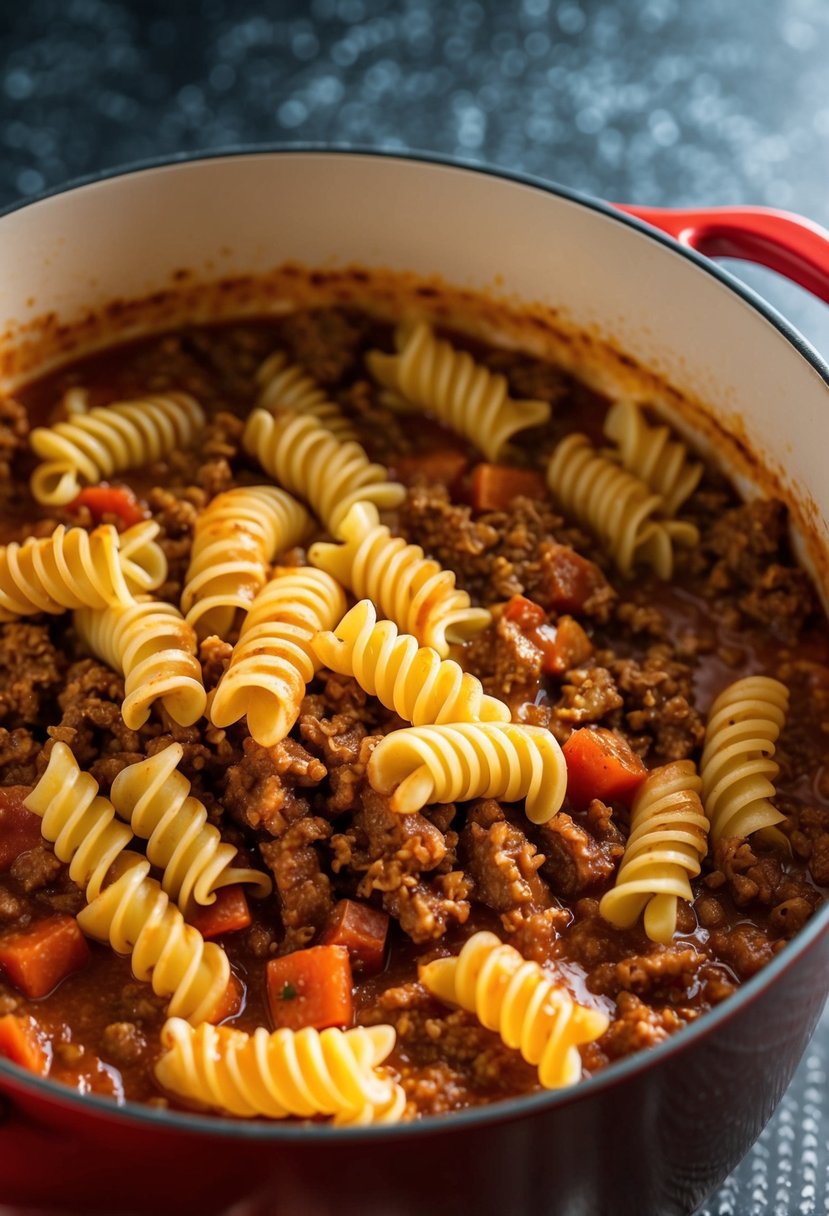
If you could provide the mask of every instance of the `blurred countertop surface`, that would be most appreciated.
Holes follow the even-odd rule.
[[[409,0],[318,0],[272,3],[265,0],[0,0],[0,208],[77,177],[143,159],[232,145],[319,141],[446,154],[531,174],[616,201],[667,206],[756,203],[799,211],[829,227],[829,0]],[[829,1016],[825,1016],[790,1090],[750,1155],[700,1211],[699,1216],[810,1216],[829,1212]],[[731,263],[727,266],[773,303],[829,358],[829,310],[768,271]]]

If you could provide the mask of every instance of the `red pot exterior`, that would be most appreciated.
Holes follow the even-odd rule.
[[[603,1084],[587,1084],[550,1108],[509,1109],[501,1119],[493,1107],[484,1121],[469,1123],[448,1115],[423,1129],[376,1130],[369,1139],[320,1140],[311,1127],[301,1140],[259,1139],[200,1133],[176,1127],[174,1118],[159,1127],[114,1110],[111,1117],[73,1098],[44,1097],[23,1080],[0,1079],[9,1107],[0,1135],[0,1201],[15,1210],[219,1216],[365,1216],[366,1211],[392,1216],[500,1215],[522,1211],[573,1216],[677,1216],[692,1212],[747,1152],[778,1104],[814,1030],[829,989],[829,935],[823,933],[770,984],[724,1019],[713,1018],[708,1033],[685,1032],[670,1050]]]

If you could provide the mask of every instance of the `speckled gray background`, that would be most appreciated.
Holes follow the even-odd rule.
[[[533,173],[607,198],[665,205],[754,202],[800,210],[829,227],[829,0],[459,0],[313,0],[309,3],[251,3],[246,0],[0,0],[0,207],[82,174],[128,162],[196,149],[273,141],[333,141],[400,149],[432,150]],[[754,1150],[699,1216],[815,1216],[829,1212],[829,1023],[827,1016],[788,1095]],[[739,273],[795,322],[829,357],[829,311],[765,270],[740,269]]]

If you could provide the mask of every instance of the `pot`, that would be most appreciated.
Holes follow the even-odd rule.
[[[245,153],[153,166],[76,186],[13,210],[0,220],[0,376],[5,387],[73,351],[188,317],[258,313],[282,306],[286,284],[302,281],[306,298],[366,292],[375,302],[405,297],[439,316],[449,306],[478,329],[549,351],[600,384],[637,385],[736,476],[747,493],[772,489],[789,502],[800,548],[824,591],[829,587],[829,485],[823,465],[829,439],[829,369],[780,316],[689,246],[763,260],[829,299],[829,235],[795,217],[753,210],[642,214],[649,223],[558,187],[439,162],[360,153],[283,151]],[[390,1128],[340,1129],[211,1119],[81,1096],[0,1060],[0,1201],[19,1209],[299,1216],[441,1213],[690,1214],[741,1159],[775,1109],[814,1030],[829,989],[829,907],[824,907],[773,962],[723,1005],[675,1037],[572,1088]],[[314,275],[272,269],[288,261],[318,268]]]

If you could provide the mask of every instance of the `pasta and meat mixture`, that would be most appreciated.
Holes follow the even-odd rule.
[[[85,1093],[247,1117],[330,1119],[341,1125],[396,1122],[570,1084],[683,1029],[763,967],[816,910],[829,886],[829,788],[823,761],[829,720],[829,636],[813,587],[790,553],[785,508],[778,501],[741,502],[719,474],[696,459],[645,403],[604,398],[553,364],[406,320],[393,327],[351,308],[316,308],[265,321],[189,329],[96,354],[29,385],[0,409],[0,1054]]]

